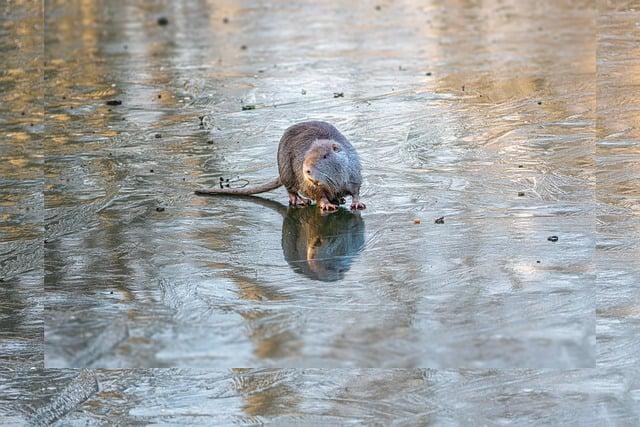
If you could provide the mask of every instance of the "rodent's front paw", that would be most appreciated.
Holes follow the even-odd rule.
[[[354,210],[361,210],[366,209],[366,205],[363,203],[358,201],[351,204],[351,209]]]
[[[330,203],[326,202],[328,203],[322,203],[320,204],[320,208],[324,211],[332,211],[337,210],[339,206],[335,204]]]

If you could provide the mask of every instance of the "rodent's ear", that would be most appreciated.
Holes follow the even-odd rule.
[[[334,152],[338,152],[340,151],[340,147],[339,144],[335,143],[333,143],[332,146],[332,148]]]

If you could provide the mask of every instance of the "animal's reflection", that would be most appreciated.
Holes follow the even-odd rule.
[[[299,207],[287,207],[276,201],[253,196],[235,196],[269,208],[275,210],[283,216],[282,237],[282,248],[285,259],[295,272],[302,274],[314,280],[331,281],[341,280],[350,268],[354,258],[365,248],[365,224],[359,212],[353,212],[342,208],[330,213],[323,213],[317,206]]]
[[[332,281],[342,279],[351,266],[353,259],[363,250],[365,242],[364,235],[365,226],[364,221],[359,214],[342,209],[330,214],[324,214],[315,205],[304,208],[289,208],[284,218],[282,230],[282,246],[285,259],[296,272],[315,280]]]

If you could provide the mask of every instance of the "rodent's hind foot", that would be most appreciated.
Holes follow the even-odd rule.
[[[351,208],[353,210],[362,210],[366,209],[366,205],[363,203],[359,201],[354,201],[353,203],[352,201]]]

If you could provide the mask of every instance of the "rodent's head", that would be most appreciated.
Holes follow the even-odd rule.
[[[305,155],[303,166],[303,172],[305,180],[311,185],[316,186],[332,187],[334,188],[339,187],[340,183],[345,179],[346,163],[348,160],[347,155],[342,148],[337,142],[329,140],[317,140],[311,146]]]

